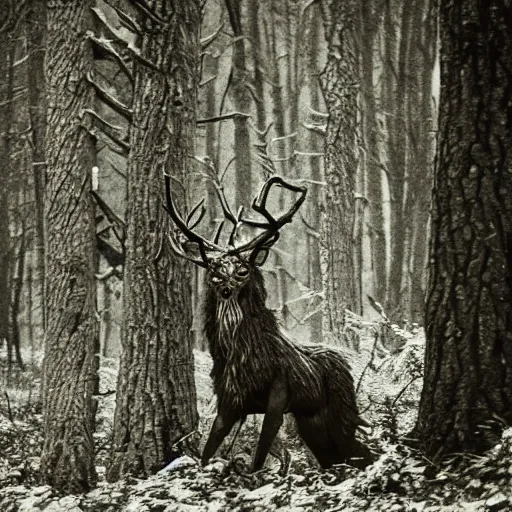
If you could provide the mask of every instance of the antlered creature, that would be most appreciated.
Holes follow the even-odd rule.
[[[224,222],[219,227],[212,242],[193,231],[205,213],[202,204],[195,208],[186,221],[181,217],[172,200],[170,178],[165,176],[168,213],[181,233],[170,237],[171,246],[176,253],[206,269],[206,296],[204,306],[204,328],[213,361],[212,377],[217,398],[217,414],[203,453],[203,463],[211,458],[237,421],[242,421],[250,414],[265,414],[262,429],[252,466],[253,472],[261,469],[286,413],[291,413],[295,418],[299,434],[323,468],[343,462],[363,468],[371,459],[369,450],[355,438],[357,428],[366,423],[359,416],[352,376],[348,365],[340,351],[318,344],[305,345],[289,339],[281,330],[274,314],[266,305],[266,293],[263,276],[259,268],[264,262],[272,245],[278,240],[280,227],[290,222],[306,197],[306,188],[290,184],[280,177],[274,176],[267,181],[251,207],[266,220],[261,221],[245,218],[242,208],[236,216],[230,209],[220,185],[216,184],[217,191],[226,219],[234,225],[226,247],[220,247],[219,241]],[[276,219],[267,211],[266,202],[273,185],[281,186],[298,195],[291,208]],[[260,233],[247,243],[236,245],[235,241],[237,229],[243,225],[256,229]],[[183,247],[191,242],[197,244],[199,257],[193,257]],[[198,221],[192,224],[191,220],[200,207],[202,208]],[[189,240],[183,243],[183,235]]]

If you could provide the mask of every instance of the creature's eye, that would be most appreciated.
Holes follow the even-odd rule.
[[[247,267],[243,266],[241,266],[237,271],[237,275],[240,277],[244,277],[248,276],[249,272],[249,270]]]
[[[213,276],[211,279],[212,282],[214,283],[218,283],[222,282],[222,278],[217,276]]]

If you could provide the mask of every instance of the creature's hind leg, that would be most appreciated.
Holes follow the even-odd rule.
[[[318,461],[322,468],[327,468],[338,462],[337,457],[337,452],[335,446],[330,438],[327,423],[327,418],[324,411],[322,411],[312,416],[305,416],[295,415],[298,432],[300,436]]]

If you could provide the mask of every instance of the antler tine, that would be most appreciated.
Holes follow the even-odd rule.
[[[194,229],[200,223],[204,216],[206,212],[206,208],[204,206],[205,198],[202,198],[194,207],[191,211],[187,217],[186,222],[186,223],[189,228],[190,229]],[[190,224],[191,221],[198,209],[201,209],[198,219],[191,225]]]
[[[189,240],[198,244],[200,254],[204,264],[200,266],[206,266],[208,262],[206,251],[207,248],[211,250],[222,250],[221,248],[193,231],[183,219],[176,208],[172,198],[171,187],[171,178],[168,174],[164,173],[165,186],[167,205],[167,210],[171,218],[179,229]]]
[[[190,256],[182,249],[172,235],[168,235],[167,238],[171,249],[176,255],[194,263],[199,266],[206,268],[207,264],[202,260],[197,259]]]
[[[214,238],[214,243],[217,244],[219,243],[220,235],[221,237],[222,230],[224,226],[225,220],[222,220],[217,228]]]
[[[229,240],[228,242],[229,246],[234,246],[235,241],[235,237],[237,230],[239,227],[241,223],[241,218],[243,211],[243,206],[240,206],[230,235]]]
[[[230,253],[237,253],[265,246],[268,248],[276,242],[279,237],[279,230],[284,224],[289,223],[304,201],[307,193],[307,188],[300,186],[292,185],[279,176],[272,176],[263,186],[260,192],[253,202],[252,207],[256,212],[261,214],[267,219],[268,223],[258,223],[261,228],[265,229],[265,231],[249,242],[240,247],[233,249]],[[276,219],[271,214],[267,209],[266,204],[271,187],[276,184],[293,192],[301,194],[288,211]],[[247,223],[246,220],[241,219],[241,222]]]
[[[218,179],[214,180],[214,184],[224,215],[228,220],[234,224],[238,223],[237,222],[237,218],[233,213],[225,196],[224,188]]]

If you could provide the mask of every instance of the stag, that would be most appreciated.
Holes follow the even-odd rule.
[[[370,460],[369,451],[356,438],[356,430],[365,423],[359,416],[350,368],[339,350],[320,345],[307,345],[293,341],[282,332],[275,315],[266,305],[266,292],[260,267],[265,261],[272,246],[279,238],[281,228],[291,221],[305,199],[307,188],[293,185],[278,176],[272,176],[263,186],[251,206],[264,220],[260,221],[245,217],[242,207],[235,216],[227,203],[222,186],[215,184],[225,218],[219,226],[212,241],[194,231],[206,211],[202,202],[195,207],[186,220],[179,213],[173,200],[170,177],[165,175],[167,210],[178,231],[168,238],[174,252],[206,269],[206,295],[204,303],[204,329],[213,361],[212,378],[217,399],[217,413],[201,459],[205,464],[215,453],[237,421],[243,422],[248,414],[264,414],[262,429],[251,469],[256,472],[262,468],[286,412],[295,416],[298,433],[323,468],[343,462],[363,468]],[[295,199],[290,209],[276,218],[267,209],[267,200],[272,186],[280,186],[295,194]],[[236,234],[241,226],[248,226],[260,232],[252,240],[241,244],[236,244]],[[233,225],[227,246],[218,245],[226,219]],[[196,255],[191,255],[190,242],[197,246]],[[191,222],[200,210],[198,221]]]

